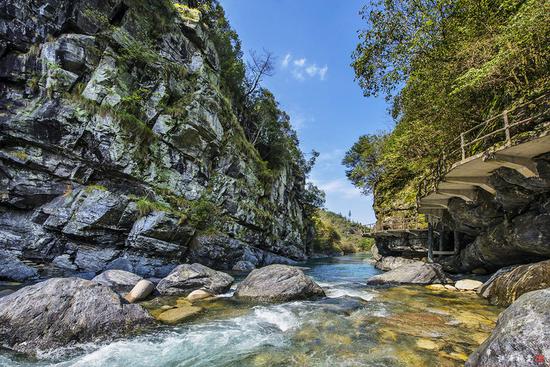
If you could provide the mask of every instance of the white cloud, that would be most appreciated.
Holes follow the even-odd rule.
[[[297,111],[290,111],[289,113],[291,117],[291,123],[294,129],[299,132],[305,128],[308,124],[315,121],[315,119],[313,116],[305,114],[301,112]]]
[[[325,65],[324,67],[319,69],[318,71],[320,79],[323,80],[324,80],[328,71],[328,67]]]
[[[288,65],[291,59],[291,54],[289,53],[287,53],[284,58],[282,62],[282,67],[284,68],[288,67]]]
[[[296,79],[300,81],[305,81],[306,77],[313,78],[318,77],[321,81],[325,80],[328,70],[328,66],[320,67],[313,63],[308,63],[305,57],[294,59],[290,53],[287,53],[283,59],[281,63],[282,68],[285,69],[290,68],[291,75]]]
[[[317,66],[314,64],[309,66],[305,69],[307,74],[312,77],[316,75],[314,74],[317,74],[318,70]]]
[[[301,58],[301,59],[294,60],[294,65],[299,66],[297,67],[302,67],[306,64],[306,60],[305,58]]]
[[[293,69],[292,72],[292,76],[293,74],[294,78],[301,81],[305,80],[305,77],[303,71],[300,69]]]
[[[340,165],[346,151],[343,149],[336,148],[331,151],[327,152],[320,152],[319,156],[316,160],[317,164],[322,164],[327,166],[336,165]]]
[[[359,198],[362,195],[360,190],[352,185],[350,182],[344,179],[336,179],[331,181],[323,182],[317,182],[313,179],[312,181],[318,188],[322,190],[328,195],[334,195],[340,196],[345,199]]]

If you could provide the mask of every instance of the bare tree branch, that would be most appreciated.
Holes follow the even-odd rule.
[[[248,73],[245,81],[246,87],[245,98],[247,98],[255,92],[260,84],[264,76],[274,76],[274,57],[272,53],[265,50],[263,50],[263,53],[259,55],[254,51],[250,51],[250,60],[247,61]]]

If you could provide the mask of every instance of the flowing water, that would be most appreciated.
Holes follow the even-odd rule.
[[[74,367],[115,366],[125,367],[144,366],[178,367],[189,366],[420,366],[462,366],[467,357],[489,334],[501,309],[489,305],[474,294],[445,291],[434,291],[424,287],[369,288],[364,285],[366,278],[379,273],[362,255],[356,255],[311,261],[303,265],[309,268],[306,272],[325,288],[328,298],[323,300],[294,302],[272,305],[255,305],[236,303],[229,294],[212,301],[203,301],[204,312],[193,321],[173,327],[160,327],[149,333],[104,344],[92,344],[41,354],[34,360],[26,359],[0,351],[0,366],[43,366]],[[166,298],[166,304],[175,301]]]

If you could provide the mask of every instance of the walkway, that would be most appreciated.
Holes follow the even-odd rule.
[[[520,105],[510,111],[506,111],[464,132],[453,142],[448,146],[456,147],[456,141],[461,143],[453,151],[444,151],[431,174],[424,179],[420,185],[417,203],[419,212],[440,218],[448,206],[449,198],[458,197],[466,201],[473,201],[475,197],[475,190],[480,188],[494,195],[495,191],[489,182],[489,177],[497,168],[506,167],[516,170],[526,177],[534,177],[538,175],[537,169],[533,158],[550,151],[550,121],[549,95],[544,95],[531,102]]]

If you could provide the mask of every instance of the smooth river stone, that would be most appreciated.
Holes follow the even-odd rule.
[[[130,303],[132,303],[143,300],[149,296],[155,288],[155,284],[148,280],[142,279],[136,284],[133,288],[124,298]]]
[[[456,282],[454,286],[455,286],[455,288],[461,291],[476,291],[479,287],[483,285],[483,283],[479,281],[475,280],[468,279],[464,279]]]
[[[192,301],[204,299],[209,298],[213,296],[212,294],[204,290],[199,289],[192,292],[186,297],[188,299],[186,300]]]
[[[175,308],[163,312],[157,316],[157,319],[162,322],[168,324],[176,324],[192,318],[203,310],[203,308],[194,306],[183,306]]]

